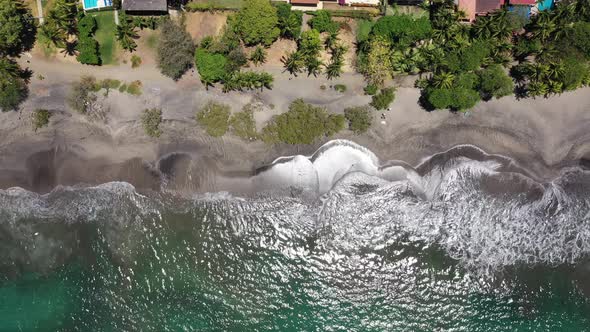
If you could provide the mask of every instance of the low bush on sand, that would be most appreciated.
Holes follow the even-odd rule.
[[[210,136],[217,137],[223,136],[229,129],[230,107],[227,105],[210,101],[203,108],[197,112],[196,117],[197,121],[201,126]]]

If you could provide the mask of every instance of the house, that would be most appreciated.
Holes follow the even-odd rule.
[[[290,0],[291,5],[293,10],[299,10],[306,11],[324,9],[325,6],[327,10],[328,9],[338,9],[334,8],[339,6],[358,7],[379,7],[381,3],[381,0]]]
[[[167,0],[122,0],[122,8],[126,13],[138,15],[159,15],[164,14],[168,12]]]
[[[501,9],[504,4],[505,4],[505,0],[458,0],[458,8],[466,14],[465,20],[471,22],[475,20],[476,16],[481,16],[486,15],[494,11]]]
[[[323,9],[323,4],[321,1],[317,0],[290,0],[291,5],[293,10],[300,10],[304,11],[315,10]]]

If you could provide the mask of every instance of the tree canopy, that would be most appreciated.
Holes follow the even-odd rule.
[[[196,62],[196,66],[199,72],[199,74],[203,83],[209,85],[213,83],[221,81],[224,77],[226,73],[226,67],[227,61],[226,57],[222,54],[216,53],[211,53],[205,49],[199,48],[196,52],[195,58]]]
[[[429,19],[425,17],[416,18],[410,15],[403,14],[401,15],[395,15],[385,16],[381,18],[373,25],[372,34],[385,37],[394,44],[406,46],[429,37],[432,31],[432,27]]]
[[[33,16],[22,0],[0,0],[0,56],[16,56],[25,51],[31,49],[35,41],[36,27]]]
[[[169,19],[165,19],[161,24],[161,34],[157,50],[157,58],[158,66],[163,74],[177,81],[194,63],[195,46],[191,37],[186,30]]]
[[[236,28],[242,39],[248,45],[262,44],[269,46],[277,39],[281,32],[278,26],[278,19],[277,10],[268,0],[245,0],[242,9],[236,14]]]

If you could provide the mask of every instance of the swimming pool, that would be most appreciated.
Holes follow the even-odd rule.
[[[85,10],[102,8],[107,7],[111,7],[112,5],[112,0],[84,0],[83,2],[84,8]]]
[[[554,4],[554,0],[543,0],[539,2],[537,6],[538,10],[541,11],[552,9]]]

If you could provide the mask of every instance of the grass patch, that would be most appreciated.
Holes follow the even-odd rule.
[[[102,12],[97,12],[89,14],[95,17],[98,26],[96,31],[94,37],[99,43],[99,53],[103,65],[116,64],[116,39],[115,41],[116,25],[114,19],[114,11],[104,11]]]
[[[146,41],[145,42],[147,47],[153,50],[157,49],[158,37],[157,33],[153,32],[155,33],[151,33],[146,37]]]
[[[119,88],[119,92],[124,93],[127,91],[127,84],[123,83]]]
[[[244,0],[194,0],[187,4],[186,8],[190,11],[201,11],[222,10],[226,9],[231,10],[238,10],[242,8],[244,4]]]

